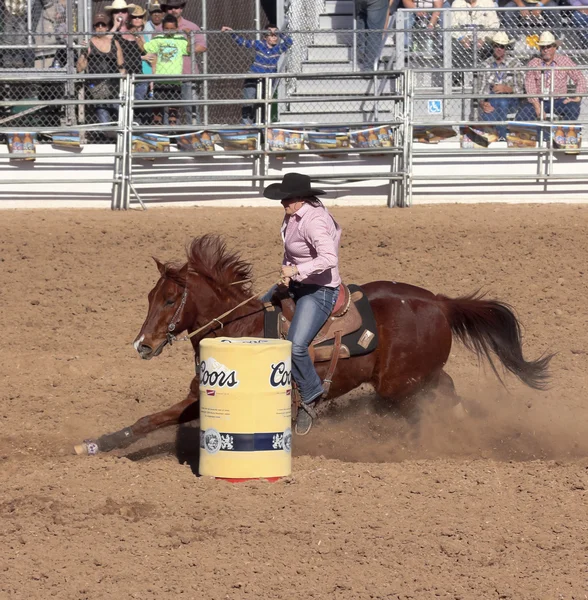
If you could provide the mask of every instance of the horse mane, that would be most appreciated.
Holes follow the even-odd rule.
[[[192,240],[186,249],[187,263],[181,264],[174,262],[165,263],[165,276],[175,281],[182,286],[186,286],[186,274],[188,270],[194,272],[215,282],[218,286],[226,288],[230,286],[233,290],[248,294],[252,285],[250,281],[252,269],[251,264],[241,259],[239,254],[229,252],[223,239],[217,234],[206,234]],[[236,285],[231,285],[238,281],[244,281]]]

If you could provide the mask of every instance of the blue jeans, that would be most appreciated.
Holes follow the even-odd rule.
[[[318,398],[323,392],[322,383],[315,369],[308,350],[310,344],[330,315],[338,297],[339,289],[323,286],[299,284],[293,283],[290,289],[296,303],[296,308],[287,339],[292,342],[292,375],[297,385],[303,402],[308,403]],[[263,302],[268,302],[276,291],[278,286],[274,285],[265,295],[259,299]]]
[[[577,30],[577,34],[580,38],[581,44],[583,48],[588,48],[588,14],[581,13],[579,10],[574,10],[572,13],[572,24]]]
[[[103,123],[118,122],[118,106],[113,104],[108,104],[106,105],[95,105],[95,111],[97,120],[99,123]]]
[[[490,113],[486,113],[480,107],[479,112],[479,120],[484,121],[496,122],[499,121],[508,121],[508,114],[516,112],[519,105],[519,100],[512,98],[502,98],[495,96],[492,97],[486,99],[486,101],[490,103],[494,109],[494,111]],[[500,138],[506,138],[506,125],[497,125],[497,131]]]
[[[292,342],[292,375],[298,387],[303,402],[309,403],[321,396],[323,392],[322,383],[315,369],[308,350],[310,344],[330,315],[338,296],[338,288],[305,284],[291,286],[296,304],[296,310],[289,330],[287,339]]]
[[[500,13],[500,17],[506,30],[510,37],[517,37],[518,32],[515,30],[520,27],[535,32],[539,29],[552,31],[561,26],[561,12],[557,11],[546,11],[542,14],[542,18],[532,17],[525,18],[521,16],[519,11],[505,11]],[[537,10],[537,4],[524,0],[525,5],[521,10]],[[517,7],[516,1],[512,0],[505,5],[505,8]],[[554,0],[549,0],[544,6],[556,6],[559,4]]]
[[[246,79],[244,83],[242,97],[247,100],[253,100],[257,99],[257,91],[258,79]],[[246,105],[242,105],[242,118],[241,122],[246,125],[253,125],[256,121],[256,105],[252,104],[248,104]],[[260,119],[262,123],[265,119],[263,105],[257,105],[261,107]],[[265,83],[262,82],[261,88],[262,98],[265,96]]]
[[[564,104],[565,98],[556,98],[554,101],[554,114],[564,120],[578,120],[580,113],[580,102],[571,102]],[[533,105],[529,103],[525,103],[517,113],[515,120],[520,121],[534,121],[538,119]],[[543,108],[546,115],[550,114],[550,101],[543,101]]]
[[[187,105],[183,107],[184,118],[185,124],[202,124],[201,111],[201,106],[191,105],[193,106]],[[181,85],[181,100],[198,100],[197,82],[184,81]]]
[[[357,35],[358,61],[364,70],[373,71],[376,62],[379,58],[383,45],[383,35],[382,30],[385,29],[389,6],[389,0],[356,0],[357,30],[364,32]],[[381,31],[369,31],[371,30],[379,30]]]

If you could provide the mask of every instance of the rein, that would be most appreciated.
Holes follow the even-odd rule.
[[[181,338],[178,338],[173,334],[179,321],[179,317],[185,306],[187,300],[188,288],[186,283],[183,293],[181,301],[172,318],[168,326],[168,330],[166,334],[167,340],[170,346],[176,341],[188,341],[194,336],[206,329],[216,322],[222,330],[224,326],[221,320],[249,302],[265,294],[265,290],[259,293],[251,296],[233,308],[227,311],[221,315],[213,319],[200,328]],[[231,286],[252,281],[252,277],[238,281],[228,284]],[[262,275],[262,277],[275,273],[275,269],[272,270]]]

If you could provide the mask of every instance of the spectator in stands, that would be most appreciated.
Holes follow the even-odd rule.
[[[574,9],[571,14],[572,25],[578,30],[578,34],[580,38],[582,47],[584,48],[588,48],[588,0],[568,0],[568,3],[575,8]]]
[[[292,46],[293,42],[291,37],[281,34],[275,25],[271,24],[267,26],[263,40],[247,40],[233,32],[232,28],[224,26],[220,30],[224,32],[230,32],[235,42],[240,46],[250,49],[255,48],[255,56],[249,72],[255,74],[276,73],[280,56]],[[243,90],[243,98],[249,100],[256,100],[258,83],[262,81],[262,97],[265,97],[265,85],[266,79],[250,78],[245,80]],[[242,124],[250,125],[255,122],[255,109],[253,104],[242,106]]]
[[[142,59],[144,52],[144,40],[142,34],[144,27],[146,11],[143,7],[135,6],[130,13],[126,31],[119,37],[119,42],[122,49],[126,73],[138,75],[143,73],[143,62],[150,64]],[[134,96],[135,100],[146,100],[149,92],[149,81],[140,81],[135,85]],[[144,108],[136,112],[140,122],[145,124],[147,115]]]
[[[501,16],[504,26],[510,35],[516,35],[516,28],[522,28],[535,30],[538,28],[546,28],[553,29],[560,26],[561,20],[559,11],[541,11],[542,8],[548,6],[556,6],[559,4],[554,0],[511,0],[505,4],[505,8],[510,8],[519,7],[521,11],[504,11]]]
[[[377,70],[377,66],[376,62],[379,58],[384,40],[382,31],[386,28],[389,15],[393,15],[397,10],[400,0],[355,0],[355,12],[358,31],[364,31],[366,32],[357,36],[357,57],[360,70],[367,71]]]
[[[519,60],[514,57],[508,55],[508,51],[514,41],[504,31],[499,31],[492,37],[493,55],[483,63],[484,70],[479,75],[478,92],[482,99],[479,100],[478,109],[479,119],[483,121],[506,121],[509,113],[516,113],[519,106],[519,99],[500,97],[504,94],[523,94],[523,72],[512,70],[523,67]],[[506,139],[506,125],[497,126],[498,134],[501,139]]]
[[[149,5],[149,12],[150,18],[146,23],[143,31],[147,33],[144,35],[145,43],[151,40],[153,36],[153,32],[158,32],[159,34],[162,30],[162,21],[165,15],[162,8],[160,4],[157,3]]]
[[[420,29],[428,33],[421,35],[409,31],[405,36],[405,47],[410,48],[413,44],[414,40],[415,49],[423,47],[433,50],[433,38],[430,31],[442,24],[441,11],[426,12],[422,11],[409,13],[405,25],[406,29],[411,30]],[[403,7],[407,9],[431,9],[435,8],[442,9],[444,5],[444,0],[402,0]],[[446,6],[449,7],[449,3],[445,2]],[[424,39],[425,44],[420,43]]]
[[[554,105],[554,115],[564,120],[575,120],[579,119],[581,96],[574,97],[568,96],[568,84],[570,80],[575,84],[576,93],[583,94],[587,91],[586,79],[579,69],[567,70],[558,70],[557,67],[576,67],[576,63],[566,55],[556,53],[560,43],[550,31],[541,33],[538,44],[540,52],[540,57],[532,58],[527,67],[548,67],[544,70],[528,71],[525,77],[525,85],[526,93],[533,96],[522,107],[516,115],[516,121],[527,121],[541,119],[551,114],[551,101],[549,97],[553,85]]]
[[[125,74],[123,54],[118,40],[114,39],[112,33],[121,26],[121,21],[116,21],[109,33],[110,17],[105,13],[97,13],[93,20],[93,27],[96,32],[90,39],[88,46],[80,55],[77,64],[77,71],[92,74],[114,74],[118,73]],[[87,81],[87,95],[94,100],[105,100],[119,98],[120,82],[116,79],[93,79]],[[118,121],[118,113],[119,105],[105,102],[94,106],[98,122],[103,123]]]
[[[166,15],[170,15],[176,17],[178,24],[178,30],[185,33],[193,46],[193,50],[196,55],[203,53],[207,51],[206,39],[205,35],[201,33],[201,28],[194,23],[184,18],[182,14],[186,4],[186,0],[162,0],[161,4]],[[195,82],[185,81],[181,85],[182,100],[198,100],[198,95]],[[184,57],[183,64],[183,69],[182,73],[186,75],[199,73],[198,65],[196,61],[192,70],[191,51]],[[186,124],[192,124],[192,107],[189,106],[184,109],[184,120]],[[195,121],[200,124],[201,121],[199,106],[195,111]]]
[[[144,49],[148,54],[146,58],[153,60],[155,75],[181,75],[183,71],[183,63],[184,57],[190,55],[190,41],[184,33],[178,33],[178,19],[173,15],[167,13],[162,22],[163,33],[154,37],[151,41],[144,45]],[[154,92],[156,100],[182,100],[182,81],[168,81],[162,82],[156,81],[154,88]],[[158,124],[164,123],[174,125],[178,122],[178,107],[169,107],[169,116],[166,117],[160,108],[156,109],[154,122]]]
[[[469,68],[488,58],[492,52],[491,46],[486,39],[501,26],[495,7],[494,0],[454,0],[451,8],[473,8],[486,10],[460,10],[452,13],[453,67],[465,69]],[[454,85],[461,85],[463,81],[463,73],[454,73],[453,79]]]
[[[125,31],[128,25],[128,13],[135,8],[135,4],[127,4],[125,0],[113,0],[112,4],[104,8],[112,17],[112,21],[119,24],[121,33]]]

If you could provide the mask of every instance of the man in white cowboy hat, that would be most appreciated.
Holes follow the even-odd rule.
[[[483,121],[501,122],[507,120],[509,113],[515,113],[519,106],[519,99],[511,97],[504,97],[504,95],[523,94],[523,71],[514,70],[523,66],[516,57],[509,55],[508,51],[514,41],[503,31],[498,31],[490,39],[494,55],[482,63],[484,70],[479,73],[477,92],[480,96],[478,103],[478,111],[479,119]],[[506,124],[497,126],[499,137],[506,139]]]
[[[538,43],[540,53],[540,57],[534,58],[528,63],[527,67],[545,67],[544,70],[527,71],[525,78],[525,91],[531,96],[518,112],[516,116],[517,121],[537,120],[551,114],[551,104],[550,95],[554,97],[553,111],[555,116],[571,121],[579,119],[581,96],[568,96],[568,85],[570,81],[575,85],[576,93],[583,94],[587,91],[586,78],[579,69],[561,70],[557,67],[577,67],[576,63],[566,55],[557,53],[557,49],[560,43],[550,31],[544,31],[540,36]]]

